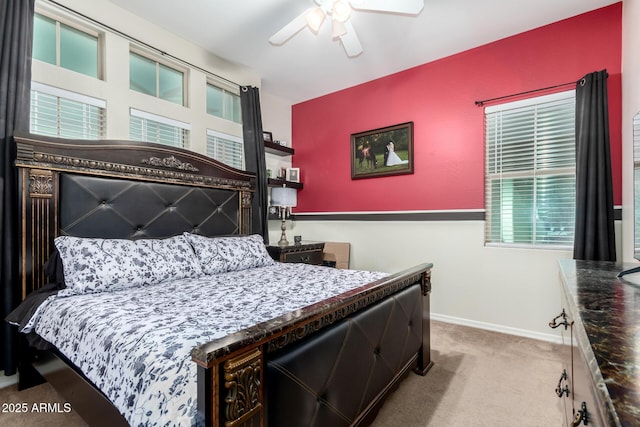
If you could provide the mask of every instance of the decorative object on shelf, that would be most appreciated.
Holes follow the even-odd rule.
[[[294,238],[294,244],[298,245],[301,244],[302,238],[302,236],[300,235],[295,235]]]
[[[271,169],[267,169],[266,172],[266,174],[267,178],[271,178],[272,174],[272,173]]]
[[[279,170],[277,177],[277,179],[286,180],[287,176],[287,168],[283,167],[280,167]]]
[[[263,138],[264,142],[273,142],[273,137],[272,132],[264,131],[263,132]]]
[[[297,190],[294,188],[284,187],[274,187],[271,191],[271,205],[276,207],[278,211],[278,215],[281,221],[281,236],[277,246],[287,246],[289,243],[286,237],[286,220],[291,216],[291,208],[297,206]]]
[[[274,143],[281,146],[286,147],[287,147],[287,142],[282,140],[275,140]]]
[[[408,122],[387,127],[351,134],[351,178],[355,179],[405,174],[410,174],[414,173],[413,150],[413,122]]]
[[[298,168],[288,168],[287,171],[287,180],[293,182],[300,182],[300,169]]]

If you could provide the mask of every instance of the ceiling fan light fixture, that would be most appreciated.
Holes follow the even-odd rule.
[[[332,22],[332,36],[333,38],[337,38],[342,36],[346,34],[347,32],[346,28],[343,22],[333,19]]]
[[[317,7],[309,11],[306,15],[306,20],[307,24],[311,30],[315,33],[319,32],[320,27],[324,20],[325,14],[321,7]]]
[[[347,0],[338,0],[334,2],[331,14],[333,19],[342,23],[346,22],[349,19],[351,11],[351,6]]]

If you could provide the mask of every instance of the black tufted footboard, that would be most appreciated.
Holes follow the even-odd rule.
[[[384,300],[299,344],[286,348],[286,352],[269,355],[266,372],[268,387],[268,426],[299,426],[348,426],[360,423],[408,369],[414,366],[422,343],[422,305],[420,285],[414,285]]]

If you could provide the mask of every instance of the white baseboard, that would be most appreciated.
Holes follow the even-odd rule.
[[[0,388],[3,388],[11,386],[18,383],[18,375],[16,374],[10,376],[6,376],[4,375],[4,371],[2,371],[0,377]]]
[[[431,319],[438,321],[481,329],[508,334],[528,338],[549,342],[557,344],[562,344],[562,339],[559,335],[542,333],[500,325],[482,322],[461,318],[434,313],[431,313]]]

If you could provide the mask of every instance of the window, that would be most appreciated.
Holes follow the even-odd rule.
[[[487,243],[494,243],[522,245],[570,247],[573,243],[575,212],[575,91],[570,91],[485,108],[486,180],[486,226],[485,239]]]
[[[71,27],[39,14],[35,14],[34,19],[33,42],[33,58],[48,63],[93,77],[98,78],[98,37]]]
[[[207,155],[221,162],[238,169],[244,169],[244,158],[243,141],[241,138],[208,129],[207,132]]]
[[[178,104],[184,105],[184,73],[130,51],[130,89]]]
[[[221,88],[208,82],[207,87],[207,113],[237,123],[242,123],[240,97],[238,94],[234,93],[227,89]]]
[[[130,139],[138,141],[154,142],[181,148],[189,148],[189,141],[190,125],[186,123],[145,112],[140,110],[130,109]]]
[[[76,139],[99,139],[105,137],[105,114],[106,102],[102,100],[41,84],[32,81],[30,113],[30,132],[43,135]]]

